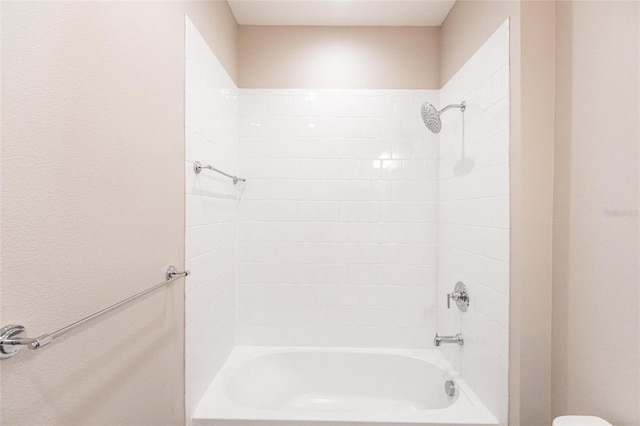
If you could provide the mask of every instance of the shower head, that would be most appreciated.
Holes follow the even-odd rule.
[[[421,107],[421,113],[422,119],[425,125],[431,132],[436,134],[440,132],[441,128],[441,121],[438,110],[429,102],[424,102]]]
[[[431,132],[436,134],[440,132],[442,126],[440,116],[442,113],[451,108],[459,108],[463,113],[466,107],[466,102],[464,101],[460,104],[452,104],[447,106],[439,111],[432,104],[428,102],[424,102],[421,107],[421,113],[422,119],[425,125]]]

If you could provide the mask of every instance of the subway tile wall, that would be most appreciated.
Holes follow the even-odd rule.
[[[247,180],[239,206],[238,241],[237,343],[245,345],[423,347],[430,345],[436,326],[438,202],[438,137],[427,132],[420,118],[420,104],[426,100],[438,104],[438,91],[414,90],[280,90],[240,89],[240,172]]]
[[[188,425],[197,404],[235,344],[236,292],[236,189],[230,179],[206,170],[196,176],[193,169],[194,161],[210,164],[230,173],[237,172],[238,138],[238,90],[195,27],[187,18],[186,24],[185,129],[186,151],[185,173],[186,191],[186,266],[192,273],[186,280],[186,335],[185,340],[186,374],[186,421]]]
[[[458,110],[451,110],[443,114],[443,126],[440,139],[439,186],[439,255],[438,330],[440,334],[463,333],[465,340],[464,346],[448,345],[442,347],[443,351],[465,379],[504,425],[508,422],[508,334],[509,308],[509,29],[507,20],[445,86],[440,93],[440,107],[467,100],[467,108],[463,116]],[[451,309],[446,309],[446,294],[453,291],[456,281],[463,281],[468,287],[471,303],[468,312],[460,312],[453,303]]]

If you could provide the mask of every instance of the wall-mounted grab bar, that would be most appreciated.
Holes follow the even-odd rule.
[[[228,174],[210,165],[203,166],[199,161],[195,161],[194,164],[194,171],[197,175],[198,174],[203,170],[201,169],[208,169],[216,172],[232,179],[234,186],[238,181],[245,182],[246,182],[246,179],[237,177],[238,176]]]
[[[5,326],[0,329],[0,358],[7,358],[16,355],[23,346],[27,346],[33,350],[38,349],[49,344],[55,339],[86,323],[115,309],[156,290],[174,281],[190,274],[188,270],[182,272],[178,272],[175,266],[172,265],[167,268],[165,281],[99,311],[49,334],[45,334],[36,338],[22,337],[26,332],[26,328],[21,325],[11,325]]]

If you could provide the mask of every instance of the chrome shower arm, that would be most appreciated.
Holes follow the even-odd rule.
[[[452,104],[445,107],[437,113],[441,114],[449,109],[454,108],[459,108],[463,113],[466,108],[466,101],[464,101],[460,104]]]

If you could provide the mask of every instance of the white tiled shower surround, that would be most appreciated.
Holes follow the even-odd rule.
[[[287,90],[237,89],[193,25],[187,21],[186,102],[187,267],[193,271],[186,284],[186,387],[187,419],[234,345],[430,347],[433,334],[464,333],[466,346],[442,346],[443,351],[504,425],[507,417],[509,225],[508,180],[509,125],[508,108],[508,27],[506,22],[442,90]],[[420,104],[426,100],[440,107],[467,99],[463,141],[460,111],[452,110],[444,114],[442,134],[430,134],[419,119]],[[459,279],[468,285],[472,302],[467,313],[446,309],[446,294]],[[236,189],[229,180],[209,171],[196,176],[192,169],[195,159],[249,179]]]
[[[419,115],[420,104],[426,100],[437,103],[438,91],[414,90],[278,90],[242,89],[240,115],[240,171],[248,180],[239,209],[238,238],[238,344],[251,345],[420,347],[426,346],[435,332],[437,265],[437,197],[438,183],[437,138],[426,131]]]
[[[503,424],[507,425],[508,405],[508,332],[509,308],[509,29],[506,21],[444,87],[440,93],[440,106],[467,101],[468,106],[464,114],[464,130],[462,123],[462,114],[457,110],[451,110],[442,115],[443,127],[440,138],[439,191],[439,244],[438,331],[442,334],[463,333],[465,340],[464,346],[442,346],[444,353]],[[463,281],[468,287],[471,302],[468,312],[461,313],[453,303],[451,309],[446,309],[446,294],[453,291],[456,281]]]
[[[198,402],[217,373],[235,344],[236,285],[236,189],[230,179],[206,170],[196,176],[193,170],[194,160],[213,165],[229,173],[237,172],[238,93],[237,88],[188,17],[186,21],[185,124],[186,155],[185,170],[186,194],[186,266],[192,273],[186,280],[185,338],[186,376],[186,415],[189,422]]]

